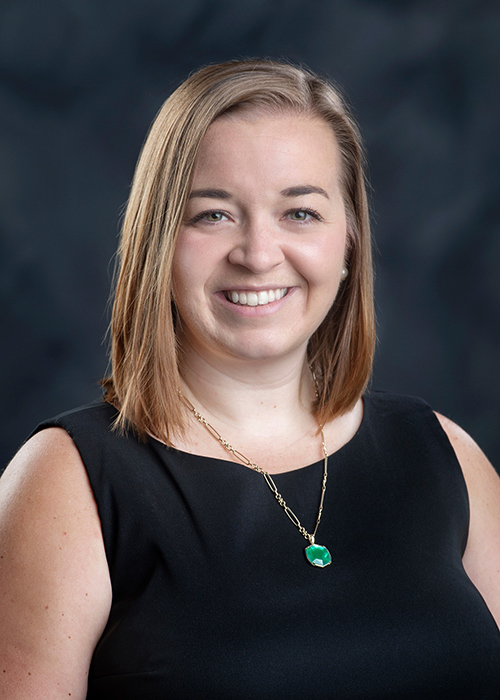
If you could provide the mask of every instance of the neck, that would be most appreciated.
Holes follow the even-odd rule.
[[[310,429],[316,425],[311,412],[311,406],[314,399],[314,387],[304,353],[274,361],[232,361],[203,357],[190,347],[184,347],[181,371],[184,385],[183,391],[192,404],[210,420],[214,420],[222,429],[225,425],[232,430],[238,430],[255,437],[281,434],[285,431]]]

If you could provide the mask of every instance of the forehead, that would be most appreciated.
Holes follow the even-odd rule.
[[[263,134],[273,129],[283,130],[284,135],[291,137],[305,131],[331,143],[336,145],[337,141],[333,130],[329,123],[318,116],[286,109],[271,109],[252,106],[243,106],[242,108],[222,114],[210,125],[202,142],[215,133],[220,132],[228,133],[247,130],[253,134]]]
[[[336,138],[330,125],[319,117],[290,113],[272,113],[256,111],[243,111],[221,116],[212,123],[201,142],[195,165],[194,180],[223,174],[244,180],[248,177],[254,177],[266,174],[284,179],[291,177],[322,178],[338,180],[340,169],[340,156]]]

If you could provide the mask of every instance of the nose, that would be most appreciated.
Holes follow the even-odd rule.
[[[244,267],[255,274],[262,274],[274,268],[284,260],[284,254],[279,234],[263,222],[253,221],[246,224],[240,231],[228,258],[231,264]]]

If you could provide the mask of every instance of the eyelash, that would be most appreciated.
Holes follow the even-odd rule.
[[[315,209],[309,208],[294,208],[285,212],[284,217],[286,217],[293,213],[303,212],[318,221],[323,221],[323,219],[319,213]],[[205,217],[211,214],[219,214],[225,217],[230,216],[223,211],[219,210],[205,210],[194,216],[189,222],[191,224],[195,224],[200,221]],[[296,223],[306,224],[308,220],[303,221],[295,220]],[[208,224],[215,224],[220,222],[213,222],[207,221]]]
[[[222,211],[218,210],[205,210],[194,216],[189,222],[190,224],[194,224],[198,222],[208,215],[213,214],[219,214],[228,218],[228,214]],[[213,222],[207,221],[208,224],[214,224],[219,222]]]
[[[287,216],[294,213],[303,212],[309,215],[318,221],[323,221],[323,219],[319,213],[315,209],[309,208],[294,208],[296,209],[291,209],[286,212],[284,216]],[[295,220],[296,223],[307,223],[307,221],[299,221]]]

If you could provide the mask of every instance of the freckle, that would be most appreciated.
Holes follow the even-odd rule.
[[[46,610],[50,608],[49,607],[47,604],[45,607]]]

